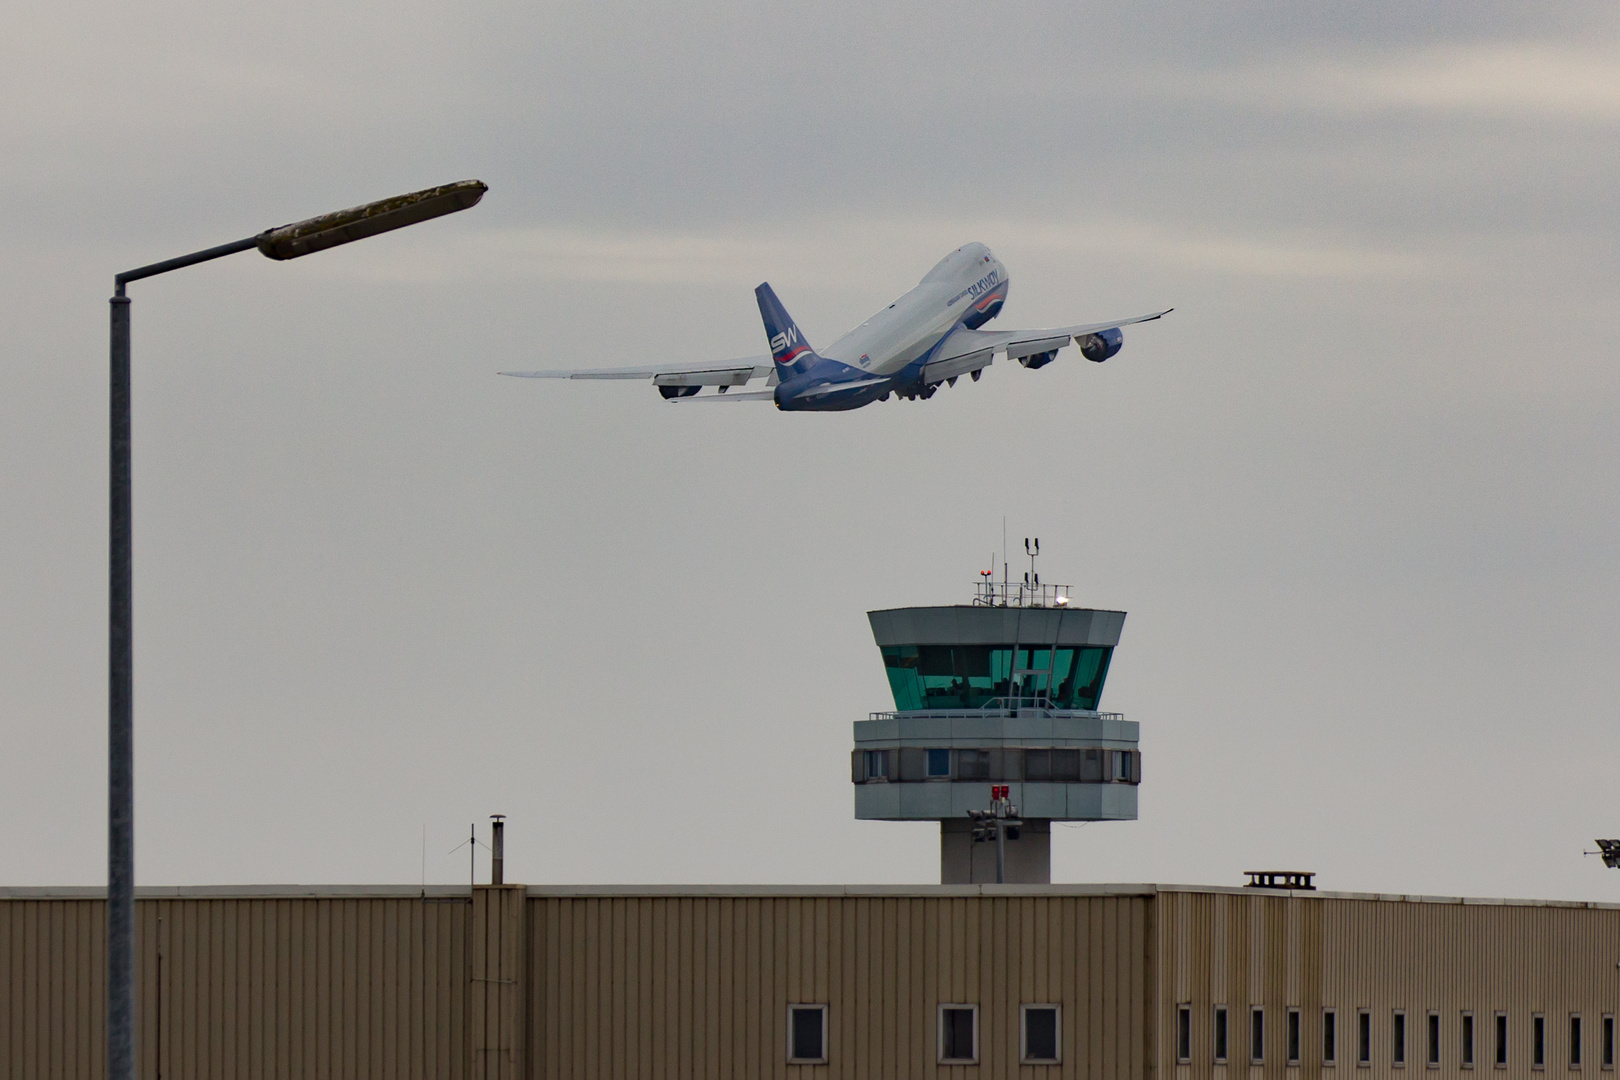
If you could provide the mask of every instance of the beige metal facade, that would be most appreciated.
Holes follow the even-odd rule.
[[[137,903],[138,1049],[142,1077],[187,1077],[461,1077],[467,1075],[470,907],[465,891],[452,901],[375,895],[312,897],[238,895],[144,898]],[[84,1078],[104,1076],[102,1053],[105,1002],[104,905],[100,899],[0,898],[0,1075],[9,1078]]]
[[[545,896],[530,899],[535,1075],[550,1077],[828,1077],[1017,1076],[1019,1005],[1059,1002],[1063,1064],[1042,1070],[1052,1076],[1144,1076],[1147,1069],[1151,894],[1066,895],[1043,892],[989,897],[973,886],[851,895],[829,890],[819,895]],[[942,1002],[979,1005],[979,1066],[938,1066],[937,1008]],[[827,1065],[787,1065],[787,1009],[791,1003],[827,1004]]]
[[[1188,1062],[1174,1065],[1175,1080],[1315,1080],[1337,1076],[1350,1080],[1480,1077],[1493,1080],[1614,1075],[1612,1058],[1604,1064],[1604,1019],[1620,1011],[1620,910],[1614,906],[1425,898],[1321,896],[1240,890],[1160,889],[1157,900],[1162,929],[1165,991],[1158,1002],[1159,1055],[1169,1066],[1177,1061],[1177,1007],[1187,1006],[1191,1026]],[[1214,1017],[1218,1005],[1228,1008],[1228,1064],[1215,1064]],[[1323,1015],[1331,1009],[1337,1017],[1334,1064],[1323,1063]],[[1264,1009],[1262,1063],[1253,1064],[1250,1025],[1254,1007]],[[1298,1065],[1288,1063],[1287,1012],[1299,1009],[1300,1041]],[[1506,1016],[1506,1063],[1497,1067],[1496,1015]],[[1464,1014],[1473,1017],[1473,1064],[1464,1063]],[[1572,1061],[1571,1024],[1579,1016],[1583,1043],[1578,1063]],[[1542,1064],[1533,1061],[1535,1017],[1543,1021]],[[1396,1014],[1404,1015],[1405,1047],[1397,1064]],[[1429,1014],[1435,1014],[1437,1060],[1430,1064]],[[1359,1028],[1365,1011],[1369,1038],[1363,1064]]]
[[[806,1077],[1067,1077],[1184,1080],[1388,1080],[1410,1072],[1534,1080],[1541,1071],[1569,1077],[1569,1016],[1580,1014],[1586,1041],[1581,1070],[1603,1080],[1602,1020],[1620,1005],[1620,908],[1143,886],[932,886],[893,888],[504,888],[466,890],[242,889],[145,891],[139,905],[142,1076],[191,1077]],[[0,1078],[101,1076],[102,903],[87,892],[0,889]],[[1060,1063],[1020,1065],[1020,1005],[1058,1005]],[[978,1006],[977,1065],[939,1064],[939,1005]],[[788,1064],[788,1006],[826,1005],[827,1064]],[[1323,1008],[1338,1010],[1337,1063],[1325,1067],[1319,1054]],[[1460,1067],[1460,1023],[1465,1010],[1475,1016],[1475,1068]],[[1228,1063],[1213,1062],[1215,1007],[1228,1009]],[[1507,1013],[1509,1063],[1494,1069],[1494,1015]],[[1249,1061],[1252,1007],[1265,1010],[1263,1061]],[[1439,1066],[1426,1066],[1428,1012],[1435,1012],[1442,1036]],[[1370,1062],[1356,1063],[1357,1010],[1369,1013]],[[1531,1067],[1531,1022],[1545,1019],[1545,1068]],[[1287,1012],[1300,1010],[1300,1061],[1287,1061]],[[1406,1063],[1393,1064],[1393,1015],[1406,1013]],[[1178,1008],[1189,1019],[1188,1062],[1178,1062]]]

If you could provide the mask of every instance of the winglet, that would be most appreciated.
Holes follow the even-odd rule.
[[[768,283],[762,283],[756,289],[756,297],[779,378],[784,381],[796,375],[803,374],[819,358],[803,336],[793,319],[787,312]]]

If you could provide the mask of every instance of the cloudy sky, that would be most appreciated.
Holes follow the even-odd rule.
[[[938,879],[936,828],[851,820],[850,723],[891,704],[865,611],[964,600],[1003,535],[1042,537],[1045,580],[1073,582],[1079,601],[1130,612],[1103,705],[1142,723],[1141,821],[1056,829],[1055,879],[1240,884],[1245,868],[1307,868],[1335,890],[1616,899],[1620,876],[1580,852],[1620,829],[1616,688],[1620,649],[1620,283],[1620,18],[1612,5],[1479,3],[963,4],[266,3],[117,6],[9,3],[0,48],[0,883],[99,883],[105,876],[106,302],[113,272],[402,190],[476,176],[492,189],[476,211],[285,265],[250,254],[134,285],[138,878],[144,884],[466,881],[466,826],[509,814],[509,880],[532,882],[925,882]],[[990,244],[1014,279],[1002,323],[1039,326],[1177,308],[1102,367],[1065,356],[1039,373],[998,362],[980,383],[840,415],[785,415],[766,406],[674,407],[639,385],[513,382],[496,369],[726,358],[764,351],[751,287],[768,278],[814,344],[830,342],[969,239]]]

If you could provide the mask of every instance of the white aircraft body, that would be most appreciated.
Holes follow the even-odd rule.
[[[987,331],[979,328],[1000,313],[1011,283],[1005,268],[983,244],[969,243],[946,256],[914,288],[819,353],[810,346],[767,282],[757,287],[756,296],[772,354],[706,363],[668,363],[637,367],[516,372],[500,374],[531,378],[651,380],[666,399],[681,401],[770,400],[783,411],[842,411],[890,397],[928,399],[942,382],[951,385],[964,373],[976,381],[998,352],[1032,370],[1054,361],[1059,350],[1074,341],[1088,360],[1102,363],[1122,348],[1122,326],[1159,319],[1171,309],[1131,318],[1043,329]],[[758,377],[771,389],[726,394]],[[697,396],[704,386],[717,387],[717,393]]]

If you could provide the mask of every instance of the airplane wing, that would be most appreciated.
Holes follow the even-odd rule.
[[[774,362],[770,356],[755,356],[715,362],[671,363],[633,367],[523,371],[503,371],[498,374],[514,377],[564,379],[650,380],[659,386],[686,387],[709,386],[742,386],[754,378],[766,378],[770,386],[777,382]]]
[[[1019,334],[1019,338],[1043,336],[1051,337],[1067,335],[1071,337],[1077,337],[1134,324],[1157,320],[1175,309],[1166,309],[1159,312],[1117,320],[1055,328],[1049,330],[1019,331],[1003,331],[1003,333]]]
[[[760,390],[758,391],[745,391],[737,393],[722,393],[675,397],[670,400],[682,403],[704,403],[750,401],[775,401],[775,390]]]
[[[1033,330],[970,330],[960,328],[953,332],[940,350],[935,360],[927,366],[927,375],[932,376],[937,365],[940,373],[962,374],[974,368],[962,364],[984,360],[979,366],[986,366],[995,352],[1005,352],[1009,359],[1018,359],[1064,347],[1077,338],[1125,326],[1159,319],[1173,308],[1155,313],[1117,320]],[[949,374],[939,374],[939,379],[947,378]]]

